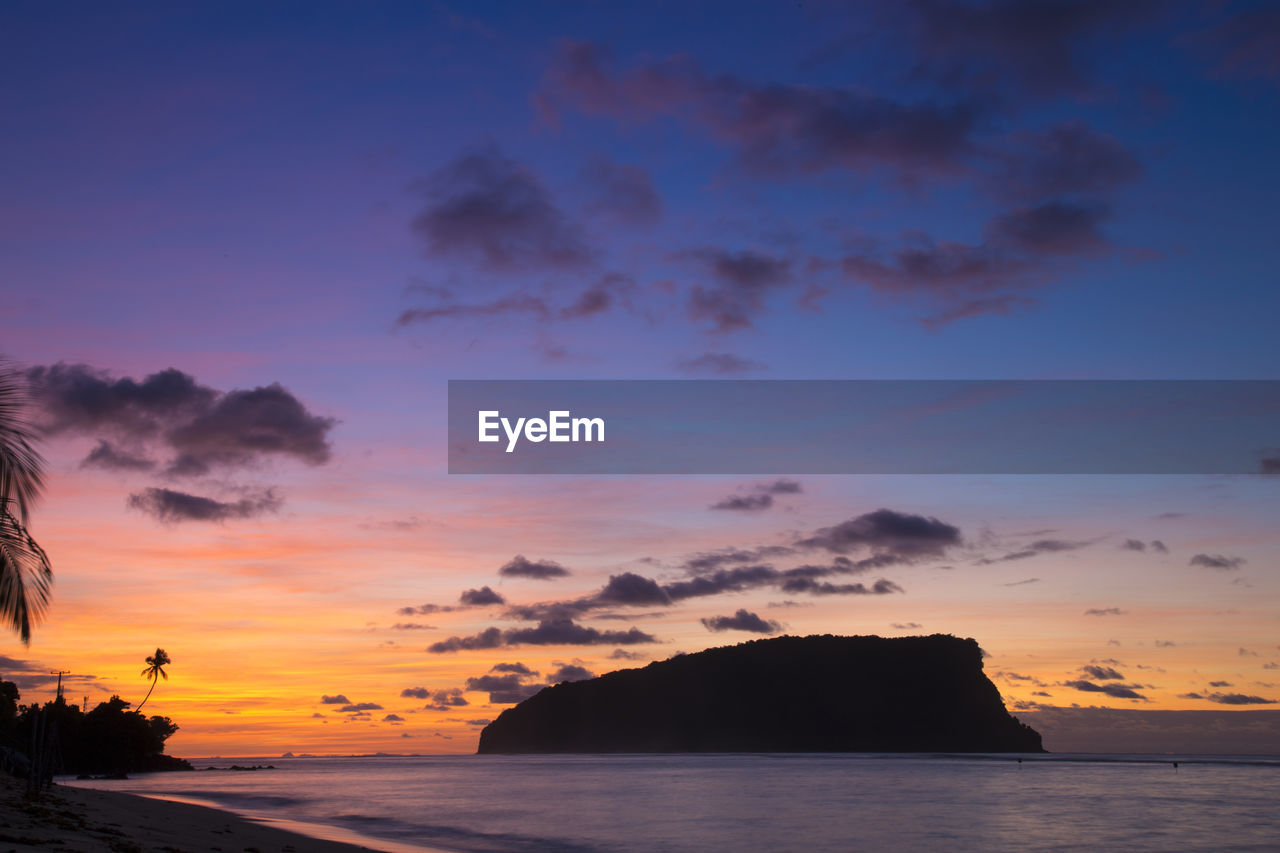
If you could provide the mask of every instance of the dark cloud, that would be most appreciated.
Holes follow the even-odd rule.
[[[771,482],[754,484],[751,494],[730,496],[712,505],[710,509],[742,511],[759,511],[771,508],[774,504],[774,495],[798,494],[802,492],[802,485],[797,481],[786,479],[779,479]]]
[[[1034,542],[1019,550],[1007,553],[999,557],[987,557],[975,561],[975,565],[990,565],[996,563],[1028,559],[1046,553],[1055,553],[1072,551],[1087,547],[1093,543],[1089,541],[1078,541],[1074,542],[1054,539],[1042,539]]]
[[[391,625],[392,630],[434,630],[436,626],[431,625],[424,623],[409,623],[399,622]]]
[[[490,148],[462,156],[440,170],[421,185],[428,204],[412,221],[413,231],[424,240],[429,255],[462,257],[493,270],[523,272],[533,269],[562,269],[584,266],[591,258],[579,228],[555,205],[541,179],[527,167]]]
[[[580,293],[576,301],[561,311],[561,317],[568,319],[588,317],[607,312],[612,305],[614,297],[612,291],[605,287],[598,285],[593,285]]]
[[[167,439],[178,454],[167,470],[182,475],[204,475],[216,466],[246,466],[271,455],[291,456],[310,465],[321,465],[331,457],[327,435],[336,421],[310,414],[300,401],[277,383],[245,391],[232,391],[220,396],[211,408],[168,432]]]
[[[525,676],[536,677],[538,673],[522,663],[518,662],[510,663],[501,662],[491,667],[490,672],[513,673]]]
[[[736,592],[778,583],[782,576],[779,571],[768,565],[754,565],[721,570],[697,576],[688,580],[672,582],[663,586],[663,590],[673,601],[719,594],[726,592]]]
[[[1124,615],[1128,612],[1117,607],[1109,607],[1107,608],[1090,608],[1085,610],[1083,615],[1092,616],[1103,616]]]
[[[338,713],[351,714],[357,714],[362,712],[378,710],[383,710],[382,706],[376,703],[363,702],[359,703],[348,704],[338,709]]]
[[[544,85],[539,102],[548,110],[567,105],[589,113],[639,120],[671,114],[708,130],[715,138],[735,149],[744,168],[760,174],[813,173],[837,168],[862,172],[887,169],[907,178],[958,171],[973,148],[971,136],[981,114],[972,104],[903,103],[850,87],[836,88],[776,84],[758,85],[726,75],[710,76],[689,59],[658,60],[622,73],[615,72],[606,51],[590,43],[566,42]]]
[[[922,624],[914,622],[908,622],[906,623],[891,623],[890,627],[891,627],[897,630],[917,630],[923,628]]]
[[[601,277],[593,284],[577,295],[576,300],[559,311],[562,320],[570,320],[603,314],[617,304],[620,299],[636,289],[635,279],[620,273],[610,273]]]
[[[668,592],[653,580],[630,572],[625,572],[618,575],[612,575],[602,590],[595,596],[594,601],[603,605],[630,605],[635,606],[668,605],[672,603],[672,599]]]
[[[394,723],[399,722],[404,722],[404,718],[397,714],[392,713],[384,716],[382,719],[383,722],[390,722]]]
[[[547,620],[539,621],[536,627],[514,628],[503,630],[493,627],[469,637],[452,637],[428,646],[428,652],[443,653],[464,650],[488,649],[522,645],[629,645],[658,642],[656,638],[634,627],[626,631],[600,630],[578,624],[569,619]]]
[[[807,593],[814,595],[879,595],[905,592],[902,588],[894,582],[884,579],[877,580],[869,587],[861,583],[845,584],[833,584],[829,582],[818,582],[808,578],[792,578],[783,582],[781,586],[782,591],[789,594]]]
[[[1150,2],[1113,3],[1106,0],[1080,0],[1027,3],[1020,0],[996,0],[984,3],[957,2],[953,0],[911,0],[907,3],[886,5],[889,21],[904,27],[910,46],[908,56],[914,60],[913,77],[933,81],[945,91],[967,91],[987,97],[1089,95],[1094,90],[1088,74],[1087,45],[1096,38],[1113,36],[1142,21],[1160,7]]]
[[[266,489],[233,501],[221,501],[211,498],[165,488],[152,488],[129,495],[128,507],[147,513],[163,523],[176,523],[186,521],[204,521],[221,522],[231,519],[242,519],[251,518],[278,511],[283,502],[273,489]]]
[[[1167,554],[1169,550],[1165,544],[1160,540],[1152,540],[1150,543],[1150,547],[1153,552]]]
[[[1053,279],[1069,269],[1073,259],[1099,255],[1112,247],[1099,227],[1108,215],[1108,206],[1098,201],[1049,200],[1033,206],[1021,207],[996,216],[986,225],[983,242],[974,244],[936,239],[924,234],[910,234],[899,246],[867,245],[841,259],[841,269],[846,277],[886,297],[929,307],[934,312],[922,318],[926,326],[936,328],[947,323],[984,314],[1006,314],[1032,301],[1022,294]]]
[[[767,369],[765,364],[729,353],[721,352],[715,353],[710,352],[676,362],[676,368],[684,373],[722,376],[729,375],[737,375]]]
[[[469,589],[461,593],[459,600],[464,606],[484,606],[505,604],[505,598],[486,585],[478,589]]]
[[[510,577],[521,577],[546,580],[558,577],[568,576],[570,572],[558,563],[549,560],[531,561],[522,555],[518,555],[499,568],[499,575]]]
[[[646,659],[644,655],[619,648],[612,651],[608,658],[615,660],[641,660]]]
[[[544,620],[535,627],[510,629],[503,634],[506,645],[598,645],[602,644],[617,645],[629,645],[657,642],[656,638],[633,627],[627,631],[601,630],[577,624],[570,620]]]
[[[452,652],[462,650],[473,650],[498,648],[504,643],[501,629],[492,626],[477,634],[467,637],[460,637],[456,636],[434,643],[426,650],[433,653]]]
[[[198,384],[192,376],[172,368],[148,376],[140,382],[127,377],[118,379],[86,365],[59,364],[32,368],[26,373],[42,412],[42,427],[51,434],[70,433],[94,435],[100,441],[83,464],[116,469],[146,470],[155,464],[142,447],[172,454],[164,469],[172,476],[202,476],[217,467],[234,468],[252,467],[271,457],[291,457],[310,465],[321,465],[330,459],[329,433],[336,421],[310,413],[300,401],[278,383],[247,390],[220,391]],[[128,449],[104,437],[109,436],[124,443]]]
[[[127,377],[118,379],[87,365],[58,363],[52,366],[39,366],[28,369],[27,378],[33,393],[41,405],[45,430],[51,433],[109,431],[143,438],[160,435],[171,424],[188,420],[209,409],[219,395],[214,389],[198,385],[192,376],[171,368],[149,375],[139,382]]]
[[[350,700],[343,694],[338,694],[333,696],[325,695],[320,700],[322,704],[338,704],[343,705],[350,704]]]
[[[95,467],[107,470],[128,471],[148,471],[154,469],[157,465],[156,461],[120,448],[105,439],[100,439],[97,445],[86,457],[81,463],[82,468]]]
[[[1112,667],[1091,664],[1080,667],[1080,671],[1087,676],[1097,680],[1124,680],[1124,676]]]
[[[1121,549],[1126,550],[1130,550],[1140,552],[1144,552],[1147,548],[1146,543],[1140,540],[1126,539],[1120,546]]]
[[[21,691],[42,689],[56,685],[60,677],[64,686],[70,683],[76,683],[87,687],[90,683],[99,681],[99,677],[91,674],[64,673],[60,676],[56,673],[57,668],[34,661],[16,659],[0,654],[0,677],[15,684]]]
[[[758,615],[745,609],[740,609],[732,616],[718,616],[700,619],[701,623],[709,630],[715,632],[734,630],[766,634],[773,634],[781,630],[781,623],[771,620],[765,620]]]
[[[1257,696],[1238,693],[1212,693],[1205,697],[1208,701],[1228,705],[1243,705],[1276,704],[1279,700],[1269,699]]]
[[[428,615],[440,612],[452,612],[456,608],[449,606],[443,606],[430,603],[425,603],[418,606],[407,606],[399,608],[396,612],[400,615],[410,616],[413,615]]]
[[[812,536],[795,543],[801,547],[822,549],[841,555],[863,547],[907,559],[941,556],[947,548],[961,544],[962,540],[959,529],[932,517],[908,514],[882,508],[831,527],[818,529]]]
[[[482,303],[466,304],[449,301],[434,306],[405,309],[397,319],[397,325],[401,327],[443,319],[480,319],[508,315],[528,314],[543,320],[550,316],[550,309],[545,300],[525,294],[513,294]]]
[[[1104,252],[1110,248],[1110,243],[1102,234],[1099,227],[1109,213],[1105,205],[1052,201],[1029,207],[1022,207],[996,217],[986,226],[989,245],[1008,249],[1032,257],[1080,256]]]
[[[1240,569],[1246,562],[1245,558],[1219,555],[1201,554],[1193,555],[1188,565],[1222,571],[1231,571]]]
[[[567,681],[577,681],[588,680],[596,677],[594,673],[582,666],[574,664],[565,664],[560,666],[557,670],[549,675],[547,679],[547,684],[555,684]]]
[[[1021,586],[1040,582],[1040,578],[1027,578],[1022,580],[1011,582],[1003,583],[1002,586],[1009,587]]]
[[[433,710],[442,711],[469,705],[469,701],[462,695],[462,690],[457,687],[445,690],[437,690],[431,694],[431,704],[426,706],[426,710]]]
[[[640,167],[615,163],[601,159],[595,159],[587,166],[585,177],[591,189],[591,199],[587,207],[591,213],[606,220],[630,226],[652,226],[662,217],[663,206],[649,173]]]
[[[1168,648],[1175,647],[1177,644],[1171,641],[1157,640],[1153,644],[1158,648]]]
[[[1229,687],[1233,686],[1230,682],[1224,681],[1211,681],[1209,684],[1210,687]]]
[[[730,496],[710,506],[710,509],[717,510],[743,511],[750,512],[762,511],[771,508],[774,502],[773,495],[766,493]]]
[[[695,261],[714,283],[709,285],[696,285],[690,290],[689,315],[694,322],[708,321],[715,331],[723,332],[753,326],[753,318],[764,311],[766,298],[770,292],[790,283],[792,279],[792,263],[789,259],[779,258],[753,251],[733,252],[718,248],[704,248],[680,253],[676,257]]]
[[[684,568],[691,572],[698,573],[713,571],[727,565],[750,563],[772,558],[786,556],[795,552],[787,546],[763,546],[749,549],[730,548],[717,551],[703,552],[697,554],[685,561]]]
[[[524,676],[514,673],[499,676],[487,675],[467,679],[465,689],[469,691],[484,692],[489,693],[488,700],[490,704],[516,704],[539,692],[548,685],[524,683]]]
[[[430,696],[430,689],[423,687],[414,687],[403,689],[399,695],[403,698],[410,698],[425,699]]]
[[[1064,681],[1064,685],[1083,692],[1091,692],[1104,694],[1116,698],[1124,698],[1146,700],[1145,696],[1136,692],[1134,688],[1140,687],[1140,685],[1108,684],[1096,684],[1086,680]]]
[[[1083,122],[1075,120],[1055,125],[1045,130],[1027,131],[1010,136],[1009,144],[994,154],[997,162],[988,179],[988,186],[998,194],[1024,202],[1032,202],[1055,197],[1106,194],[1141,176],[1142,168],[1136,157],[1112,136],[1095,131]]]

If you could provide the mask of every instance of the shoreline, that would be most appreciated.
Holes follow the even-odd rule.
[[[25,797],[25,781],[5,776],[0,779],[0,851],[31,851],[66,850],[81,853],[172,853],[176,851],[220,851],[234,853],[254,848],[261,853],[439,853],[438,849],[371,838],[340,827],[267,817],[251,817],[203,803],[59,784],[43,792],[35,801]]]

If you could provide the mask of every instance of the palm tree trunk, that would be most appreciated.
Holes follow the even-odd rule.
[[[153,677],[151,686],[143,700],[135,711],[140,713],[143,706],[149,698],[159,679]]]

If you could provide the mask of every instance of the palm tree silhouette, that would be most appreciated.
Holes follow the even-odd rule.
[[[151,686],[143,700],[136,710],[139,714],[143,706],[149,698],[158,681],[157,674],[167,680],[168,676],[163,667],[171,663],[171,659],[163,649],[157,648],[155,654],[144,659],[147,665],[140,673],[152,681]]]
[[[24,644],[30,643],[32,623],[39,621],[47,605],[53,577],[49,558],[27,531],[29,512],[43,487],[43,459],[34,448],[35,430],[26,419],[26,386],[22,372],[0,360],[0,618],[18,633]]]

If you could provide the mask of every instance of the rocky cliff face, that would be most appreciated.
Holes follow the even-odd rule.
[[[983,673],[981,651],[976,641],[944,635],[901,638],[826,636],[770,638],[676,657],[638,669],[618,671],[594,679],[552,686],[504,712],[481,732],[479,753],[639,752],[1042,752],[1040,735],[1008,714],[996,687]]]

